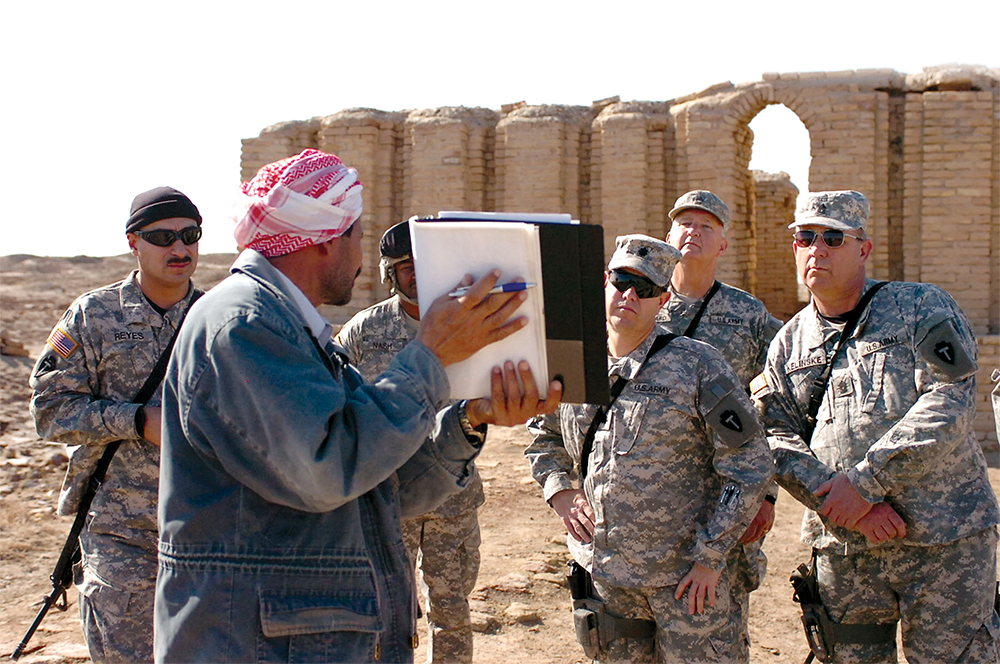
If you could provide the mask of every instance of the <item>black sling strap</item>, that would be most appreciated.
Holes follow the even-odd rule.
[[[713,297],[720,289],[720,282],[716,279],[712,286],[703,300],[701,306],[685,331],[683,336],[693,339],[701,319],[709,303]]]
[[[849,313],[835,350],[828,358],[823,372],[814,380],[807,413],[807,431],[802,432],[805,443],[809,444],[816,425],[816,418],[826,390],[836,356],[844,349],[861,317],[868,308],[874,296],[887,282],[876,282],[862,297],[855,308]]]
[[[611,399],[607,407],[599,407],[588,429],[581,449],[580,464],[580,479],[582,484],[587,475],[589,458],[597,431],[606,419],[611,407],[624,389],[628,382],[626,378],[619,376],[611,388]],[[678,335],[671,333],[657,336],[643,360],[643,365],[656,353],[667,346]]]

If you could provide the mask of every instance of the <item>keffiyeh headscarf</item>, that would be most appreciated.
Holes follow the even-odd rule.
[[[233,210],[232,218],[236,224],[234,235],[239,246],[253,249],[270,258],[287,254],[343,235],[362,213],[362,187],[357,178],[357,171],[344,165],[337,156],[308,148],[298,155],[263,166],[252,180],[241,185],[242,195]]]

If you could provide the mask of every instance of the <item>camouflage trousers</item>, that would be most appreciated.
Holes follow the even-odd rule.
[[[468,597],[474,589],[480,566],[480,534],[477,511],[473,509],[453,516],[443,516],[435,511],[403,522],[402,527],[404,541],[408,550],[416,561],[425,602],[428,627],[427,662],[472,662],[473,642]]]
[[[79,592],[81,625],[91,659],[96,663],[137,662],[148,662],[153,660],[153,608],[157,568],[157,557],[155,551],[128,544],[113,536],[94,534],[86,531],[81,534],[82,564],[75,579]]]
[[[766,573],[767,565],[767,557],[761,549],[763,539],[747,544],[739,544],[731,549],[727,557],[727,571],[732,574],[732,580],[730,586],[732,603],[738,607],[741,618],[741,638],[749,644],[749,594],[758,588]]]
[[[975,535],[942,545],[926,547],[897,544],[846,556],[817,552],[817,575],[822,599],[833,621],[853,624],[901,622],[902,642],[907,661],[911,664],[938,662],[989,662],[995,664],[998,660],[997,638],[1000,634],[1000,621],[993,608],[996,589],[996,529],[992,527]],[[894,641],[871,645],[837,643],[831,661],[841,664],[897,662],[897,645]]]
[[[730,586],[735,571],[730,568],[721,573],[716,590],[716,607],[710,607],[706,602],[705,611],[692,616],[687,611],[687,593],[679,600],[674,599],[675,586],[651,588],[630,588],[607,585],[594,577],[595,592],[605,605],[605,611],[614,617],[653,620],[656,624],[655,639],[640,639],[622,638],[613,640],[600,654],[598,661],[605,663],[629,663],[642,664],[683,662],[687,664],[706,662],[720,662],[742,664],[749,662],[749,645],[741,633],[744,620],[739,605],[735,604]]]

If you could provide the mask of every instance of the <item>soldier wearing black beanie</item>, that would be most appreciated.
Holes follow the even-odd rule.
[[[130,215],[126,224],[126,233],[137,231],[145,226],[160,220],[170,218],[189,218],[197,222],[200,227],[202,223],[202,218],[196,206],[185,194],[171,187],[164,186],[155,188],[137,195],[133,200],[130,210]]]

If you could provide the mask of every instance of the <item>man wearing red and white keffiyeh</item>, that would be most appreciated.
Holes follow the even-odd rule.
[[[269,258],[288,254],[313,244],[321,244],[346,232],[362,213],[362,186],[357,177],[357,171],[344,165],[338,157],[308,148],[298,155],[263,166],[251,181],[242,184],[242,195],[233,209],[232,218],[236,222],[235,237],[240,246],[253,249]]]
[[[179,333],[164,383],[159,505],[159,566],[155,603],[155,662],[244,662],[248,661],[411,662],[417,637],[414,573],[402,540],[400,519],[427,512],[469,483],[472,462],[483,444],[482,424],[515,425],[539,413],[553,413],[562,392],[555,381],[542,401],[527,363],[506,362],[491,372],[491,397],[451,403],[446,367],[519,330],[526,321],[511,317],[523,301],[523,293],[489,294],[502,275],[495,269],[474,283],[467,277],[455,286],[470,286],[466,296],[437,298],[421,318],[415,339],[400,351],[375,383],[367,384],[331,339],[332,328],[316,307],[348,303],[363,262],[362,190],[355,173],[334,156],[310,150],[264,167],[244,188],[234,215],[236,241],[245,247],[226,279],[199,300]]]

